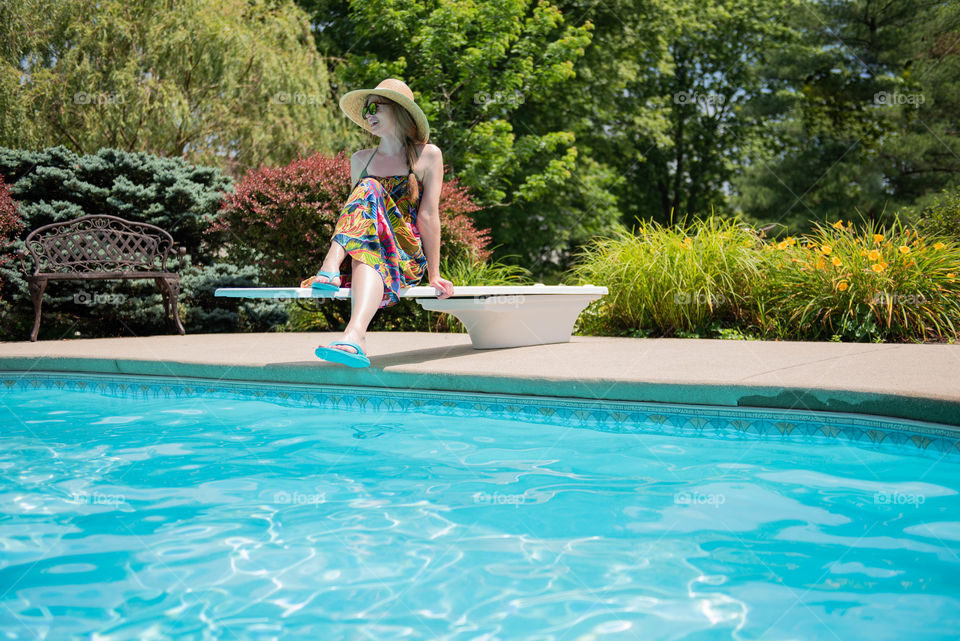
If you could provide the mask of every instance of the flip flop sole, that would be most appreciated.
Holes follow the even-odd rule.
[[[319,347],[314,351],[317,357],[327,361],[334,362],[356,368],[367,367],[371,364],[368,358],[365,356],[330,347]]]

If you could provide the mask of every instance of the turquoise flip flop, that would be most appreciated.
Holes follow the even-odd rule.
[[[315,291],[332,291],[337,292],[341,287],[332,283],[333,279],[341,276],[338,272],[326,271],[321,270],[317,274],[317,276],[324,276],[328,278],[328,282],[324,283],[311,282],[311,289]]]
[[[324,360],[334,362],[357,368],[370,366],[370,360],[356,343],[345,341],[335,341],[326,346],[318,347],[315,351],[316,356]],[[336,345],[342,345],[352,347],[357,350],[357,353],[352,353],[332,347]]]

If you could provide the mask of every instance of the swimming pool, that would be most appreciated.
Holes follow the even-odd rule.
[[[953,430],[853,416],[616,403],[586,403],[557,399],[105,376],[5,373],[0,374],[0,491],[0,632],[5,638],[208,639],[955,639],[960,625],[960,452]]]

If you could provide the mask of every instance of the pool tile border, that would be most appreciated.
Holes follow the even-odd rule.
[[[295,407],[309,407],[342,411],[419,413],[431,415],[477,417],[503,421],[515,416],[531,422],[623,433],[659,433],[686,436],[703,436],[727,440],[792,440],[848,441],[870,449],[911,449],[928,454],[960,456],[960,430],[932,423],[843,413],[742,407],[738,408],[627,401],[597,401],[570,398],[424,390],[417,391],[371,387],[256,382],[138,375],[8,371],[0,373],[0,399],[4,391],[34,389],[94,392],[116,397],[198,399],[206,397],[257,400]]]

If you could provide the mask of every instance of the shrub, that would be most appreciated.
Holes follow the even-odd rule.
[[[20,214],[17,201],[12,198],[11,190],[0,173],[0,294],[2,294],[5,278],[2,270],[3,266],[11,262],[13,258],[12,250],[14,242],[24,227]]]
[[[789,237],[765,248],[764,275],[758,282],[756,303],[759,323],[769,335],[781,338],[832,339],[858,341],[943,339],[956,336],[960,310],[960,244],[946,238],[926,237],[904,227],[898,219],[888,228],[868,222],[860,232],[850,224],[816,225],[811,235],[798,240]]]
[[[634,234],[621,227],[614,237],[598,239],[581,251],[578,264],[569,272],[578,282],[607,286],[610,294],[591,304],[585,312],[579,326],[580,332],[622,335],[668,335],[714,333],[724,324],[734,324],[745,320],[743,311],[749,300],[749,286],[759,275],[761,254],[756,250],[762,243],[758,234],[736,219],[724,219],[713,216],[675,227],[665,227],[653,222],[642,222]]]
[[[164,158],[145,153],[134,153],[102,148],[95,154],[80,156],[60,146],[39,151],[0,149],[0,174],[6,176],[20,202],[20,211],[27,230],[89,214],[107,214],[158,225],[189,251],[186,264],[195,272],[216,266],[218,248],[207,240],[203,233],[215,217],[224,191],[229,189],[232,181],[218,169],[194,166],[178,158]],[[67,331],[84,335],[109,335],[165,331],[161,298],[152,280],[51,283],[44,297],[44,321],[41,327],[42,336],[61,336]],[[18,316],[3,325],[4,338],[21,338],[26,319],[32,320],[32,307],[23,275],[16,269],[0,269],[12,285],[11,308]],[[204,316],[195,306],[201,305],[215,317],[224,304],[193,288],[209,286],[209,279],[187,278],[185,273],[181,285],[184,318]],[[78,304],[77,296],[99,294],[108,304]],[[234,279],[238,286],[258,286],[254,273],[249,269],[241,280]],[[220,329],[241,329],[240,324],[231,328],[221,323]],[[230,271],[232,266],[215,268]],[[22,248],[22,238],[14,246]]]
[[[231,255],[248,264],[258,264],[266,281],[278,286],[294,284],[315,273],[326,254],[340,210],[349,197],[351,186],[349,158],[342,152],[334,156],[319,153],[306,158],[300,158],[283,167],[265,167],[248,172],[235,191],[225,199],[211,233],[219,233],[230,246]],[[462,186],[455,180],[445,181],[440,198],[442,255],[450,257],[471,256],[476,260],[484,260],[489,256],[487,232],[477,230],[467,215],[478,209]]]
[[[920,233],[929,236],[945,236],[960,241],[960,188],[956,188],[952,191],[944,190],[940,196],[936,198],[932,204],[921,210],[918,225]]]

